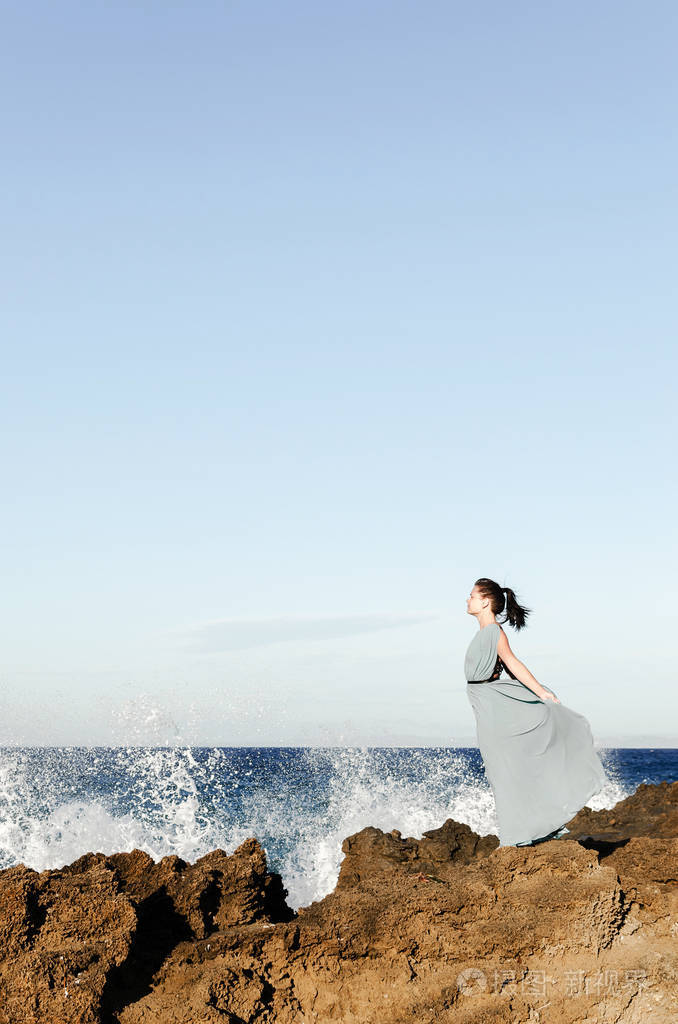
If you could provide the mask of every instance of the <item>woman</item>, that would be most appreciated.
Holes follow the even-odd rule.
[[[609,781],[594,747],[591,729],[586,718],[563,705],[553,691],[541,685],[510,648],[507,636],[494,616],[505,611],[505,618],[517,631],[523,628],[530,610],[519,605],[513,591],[487,578],[477,579],[467,601],[468,614],[475,616],[480,627],[468,648],[465,660],[467,694],[476,718],[478,744],[495,801],[500,844],[521,846],[562,836],[569,831],[563,826]],[[503,668],[511,679],[500,679]]]

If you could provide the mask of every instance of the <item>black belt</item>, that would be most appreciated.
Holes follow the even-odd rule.
[[[492,681],[499,681],[498,679],[494,679],[490,678],[491,679],[481,680],[467,680],[467,683],[470,684],[486,683]]]

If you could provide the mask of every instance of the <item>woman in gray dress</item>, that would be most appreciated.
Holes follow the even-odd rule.
[[[517,602],[514,592],[487,578],[476,580],[467,601],[467,612],[476,618],[480,627],[469,646],[465,658],[466,691],[476,719],[478,744],[488,781],[494,794],[500,845],[529,845],[547,839],[558,838],[569,831],[563,826],[609,781],[594,745],[591,729],[586,718],[562,704],[554,692],[541,684],[511,650],[507,636],[494,615],[505,613],[504,623],[508,621],[517,631],[523,628],[530,611]],[[510,679],[500,679],[504,668]]]

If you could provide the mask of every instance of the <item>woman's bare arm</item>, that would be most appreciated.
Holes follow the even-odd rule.
[[[511,649],[506,635],[501,627],[497,647],[497,653],[506,667],[517,679],[534,692],[541,700],[551,700],[560,703],[557,697],[545,689],[525,666],[514,654]]]

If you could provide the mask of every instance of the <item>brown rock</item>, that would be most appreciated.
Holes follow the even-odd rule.
[[[123,963],[131,950],[137,919],[132,901],[120,888],[114,870],[102,864],[93,864],[85,873],[72,873],[67,869],[38,873],[21,864],[0,873],[0,932],[3,953],[0,962],[0,1024],[33,1024],[37,1022],[99,1022],[104,993],[111,973]]]
[[[123,1006],[142,997],[149,989],[150,980],[179,942],[199,939],[228,925],[290,920],[294,912],[287,906],[280,876],[267,872],[264,852],[256,839],[247,839],[230,857],[222,850],[214,850],[191,865],[172,855],[157,862],[141,850],[111,855],[88,853],[61,870],[38,873],[22,865],[0,872],[0,936],[5,954],[0,964],[0,1024],[29,1024],[34,1021],[112,1021]]]
[[[232,928],[211,937],[209,944],[177,946],[160,971],[149,994],[120,1013],[121,1024],[151,1020],[186,1023],[221,1019],[211,1015],[215,1008],[233,1024],[339,1020],[348,1024],[395,1024],[402,1021],[537,1021],[538,1008],[549,1002],[548,1022],[636,1020],[636,1013],[646,1012],[653,1022],[674,1022],[678,1006],[675,989],[676,951],[670,925],[678,908],[675,888],[667,889],[655,908],[646,903],[644,920],[636,896],[625,892],[613,863],[576,842],[553,841],[530,848],[500,847],[451,873],[444,881],[425,880],[409,870],[380,871],[356,885],[340,889],[302,909],[293,921],[269,927]],[[678,853],[678,840],[631,840],[639,845],[648,844],[647,857],[668,864]],[[617,992],[594,988],[598,976],[617,980]],[[627,887],[640,866],[628,855],[624,867]],[[577,995],[571,989],[575,981],[593,986]],[[467,987],[472,981],[482,986],[475,992]]]
[[[637,1024],[643,1016],[655,1024],[678,1020],[677,891],[678,838],[673,829],[677,786],[663,782],[659,787],[644,786],[608,813],[584,810],[576,817],[592,829],[532,847],[499,847],[496,835],[482,837],[450,819],[418,840],[368,827],[343,841],[344,858],[336,891],[293,914],[286,905],[280,877],[267,871],[263,849],[251,838],[229,856],[217,849],[191,865],[173,856],[156,863],[140,850],[112,855],[88,854],[64,869],[38,874],[22,865],[0,873],[0,932],[4,953],[0,966],[0,1024],[78,1021],[106,1024],[321,1024],[331,1021],[353,1024],[520,1022],[526,1024]]]
[[[407,838],[403,840],[398,829],[386,834],[373,827],[368,827],[342,841],[342,851],[345,856],[340,868],[337,889],[344,889],[357,885],[369,877],[385,873],[389,874],[398,869],[406,872],[425,873],[446,877],[460,865],[471,863],[474,858],[486,856],[500,844],[498,838],[494,834],[481,837],[465,825],[448,818],[441,827],[423,833],[422,839]]]
[[[614,839],[633,836],[664,837],[669,838],[678,837],[678,782],[665,782],[654,785],[640,784],[634,793],[611,808],[595,811],[585,806],[567,825],[571,834],[569,838],[581,838],[587,835],[601,836],[611,833]]]

